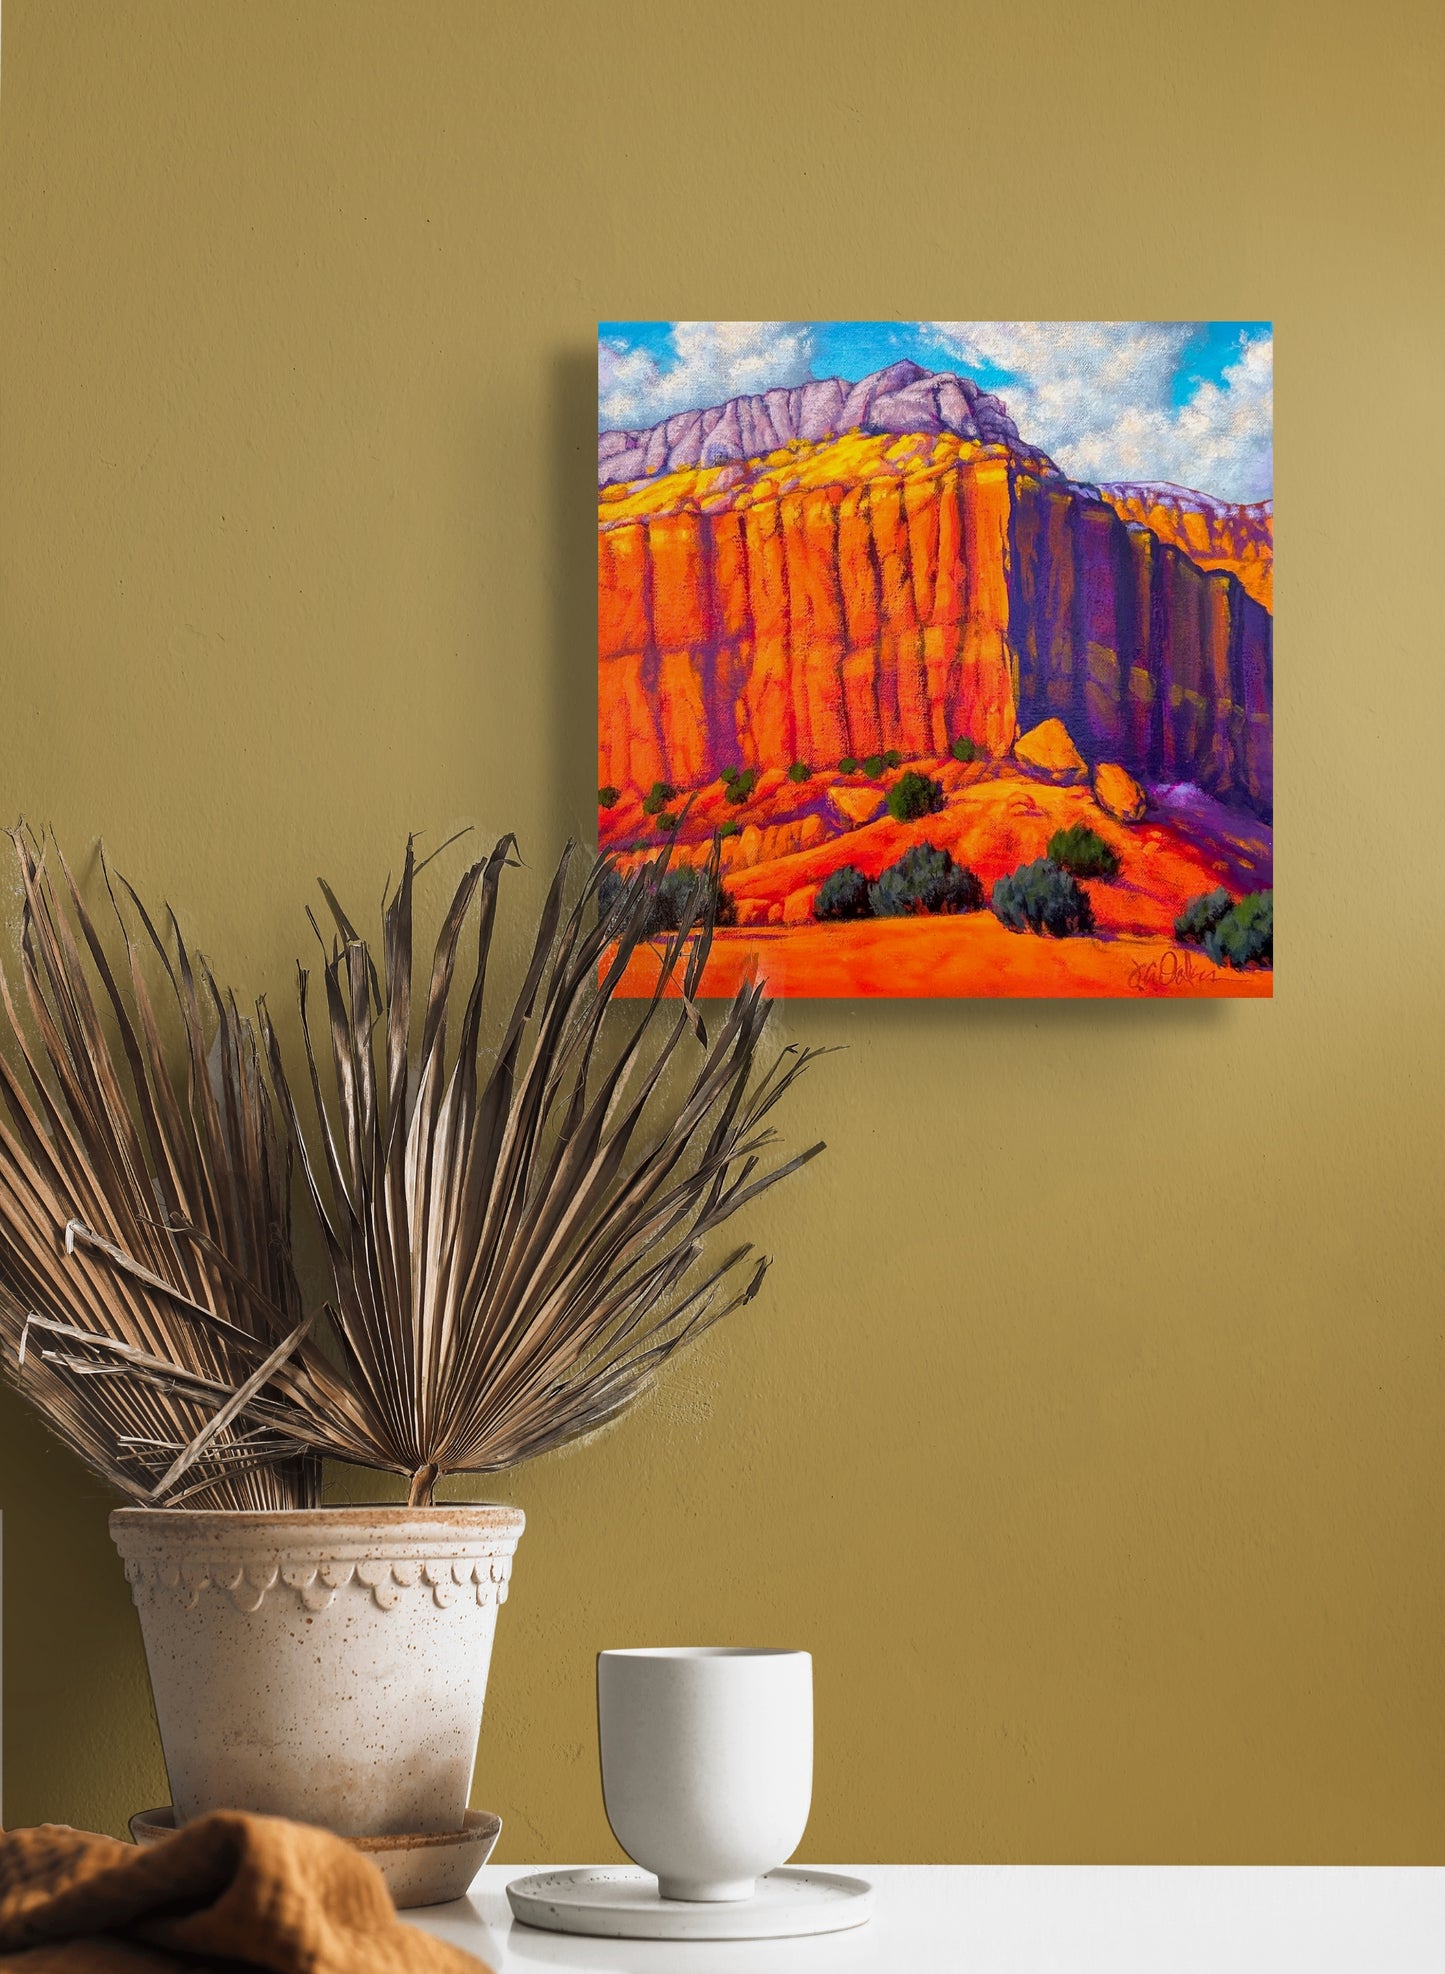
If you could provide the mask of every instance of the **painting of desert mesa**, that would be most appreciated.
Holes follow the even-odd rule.
[[[728,995],[752,972],[784,996],[1268,996],[1272,989],[1272,331],[1268,322],[675,322],[601,323],[598,427],[599,841],[625,871],[651,866],[657,932],[675,924],[683,891],[710,888],[718,922],[703,991]],[[651,945],[634,955],[624,991],[649,991],[658,959]]]

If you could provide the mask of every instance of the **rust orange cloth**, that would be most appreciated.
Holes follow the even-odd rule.
[[[200,1818],[161,1843],[147,1849],[53,1824],[0,1834],[0,1968],[31,1974],[172,1974],[176,1970],[265,1970],[265,1974],[486,1974],[480,1961],[400,1921],[376,1866],[337,1837],[318,1828],[236,1812],[219,1812]]]

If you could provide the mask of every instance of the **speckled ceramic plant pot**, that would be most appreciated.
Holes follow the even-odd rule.
[[[344,1836],[459,1831],[469,1799],[498,1607],[504,1599],[524,1515],[510,1506],[471,1504],[429,1508],[357,1507],[267,1512],[120,1509],[109,1522],[139,1611],[156,1710],[178,1823],[220,1807],[251,1810],[320,1824]]]

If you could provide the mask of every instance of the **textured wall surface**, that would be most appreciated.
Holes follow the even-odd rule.
[[[778,1261],[765,1294],[601,1443],[517,1472],[496,1487],[531,1517],[499,1633],[476,1798],[504,1814],[506,1858],[611,1856],[596,1779],[592,1655],[603,1644],[699,1638],[808,1644],[818,1657],[819,1761],[807,1856],[944,1859],[1445,1860],[1441,1033],[1440,752],[1445,723],[1434,501],[1412,489],[1442,454],[1440,12],[1424,5],[1222,4],[1210,10],[917,3],[903,22],[858,5],[649,6],[10,0],[0,104],[0,808],[54,825],[82,863],[100,838],[148,894],[169,896],[222,973],[286,1006],[316,873],[374,900],[408,829],[516,828],[529,861],[513,899],[530,904],[565,833],[591,824],[595,765],[594,337],[596,317],[1274,317],[1280,350],[1277,766],[1281,955],[1273,1004],[789,1004],[788,1034],[844,1046],[799,1090],[793,1122],[834,1147],[756,1218]],[[134,1618],[94,1485],[3,1395],[6,1814],[114,1827],[165,1792]]]

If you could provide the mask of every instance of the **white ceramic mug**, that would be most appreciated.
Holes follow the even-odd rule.
[[[598,1659],[599,1742],[606,1814],[619,1844],[634,1861],[657,1876],[662,1898],[719,1902],[751,1897],[756,1878],[784,1862],[797,1847],[808,1820],[812,1781],[812,1660],[807,1652],[756,1648],[681,1647],[604,1651]]]

